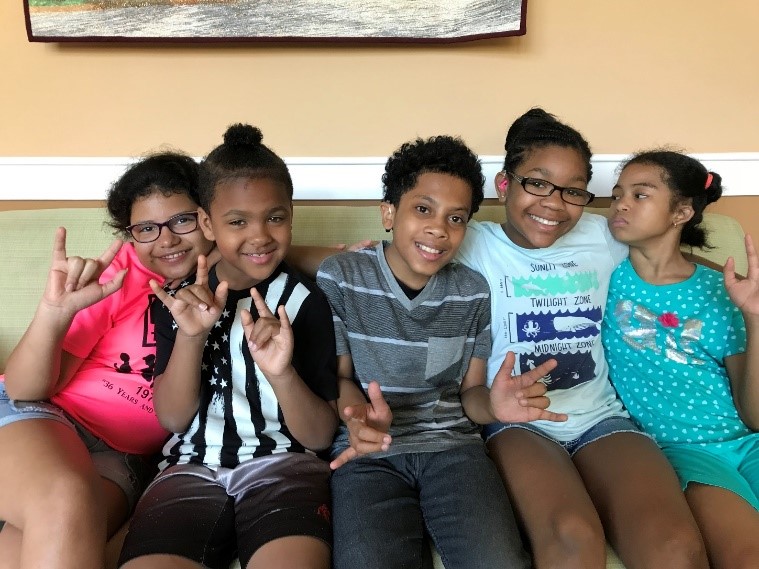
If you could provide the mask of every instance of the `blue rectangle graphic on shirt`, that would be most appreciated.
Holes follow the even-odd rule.
[[[549,340],[564,340],[572,338],[584,338],[595,337],[599,335],[602,316],[601,307],[595,307],[587,310],[565,311],[549,313],[512,314],[510,334],[512,341],[525,342],[537,342]]]
[[[520,373],[524,373],[553,357],[557,360],[558,366],[540,380],[546,385],[548,390],[563,389],[568,389],[589,381],[594,377],[596,365],[590,352],[579,352],[575,353],[562,353],[557,357],[553,354],[519,354]]]

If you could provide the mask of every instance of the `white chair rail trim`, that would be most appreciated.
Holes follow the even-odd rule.
[[[104,198],[109,187],[135,159],[122,157],[0,157],[0,200],[99,200]],[[379,200],[382,194],[381,180],[386,157],[291,157],[285,159],[290,169],[295,189],[294,198],[300,200]],[[709,168],[723,176],[724,196],[759,196],[759,152],[742,153],[726,153],[692,154]],[[618,166],[627,156],[619,154],[600,154],[592,159],[594,174],[589,189],[599,197],[609,197],[615,180]],[[481,159],[486,177],[486,197],[495,197],[493,178],[502,166],[503,157],[482,155]]]

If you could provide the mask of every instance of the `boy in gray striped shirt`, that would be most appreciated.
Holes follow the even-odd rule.
[[[340,389],[338,405],[343,423],[332,448],[334,545],[333,560],[335,569],[433,567],[425,536],[430,535],[447,569],[529,568],[530,560],[523,548],[502,482],[485,450],[478,425],[493,422],[559,418],[546,410],[545,386],[536,381],[556,364],[551,361],[524,375],[512,378],[513,356],[508,357],[491,390],[486,387],[486,363],[490,353],[490,292],[485,278],[463,265],[451,263],[464,237],[467,223],[482,201],[484,180],[478,159],[459,138],[440,136],[403,144],[386,163],[381,218],[386,231],[393,231],[393,240],[360,251],[327,257],[318,270],[317,281],[331,303],[336,340]]]

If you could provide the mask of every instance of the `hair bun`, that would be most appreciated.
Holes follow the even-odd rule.
[[[229,145],[244,146],[242,145],[256,146],[261,145],[263,137],[261,130],[248,124],[237,123],[229,127],[223,135],[224,144]]]
[[[554,115],[539,107],[535,107],[530,109],[522,115],[516,119],[508,131],[505,142],[504,147],[507,152],[516,145],[520,145],[525,135],[532,136],[528,133],[541,132],[549,129],[553,131],[553,127],[560,124]]]
[[[708,174],[711,174],[711,180],[709,186],[705,188],[706,203],[709,204],[714,202],[718,200],[721,196],[723,191],[722,184],[722,178],[718,173],[714,172],[708,171]]]

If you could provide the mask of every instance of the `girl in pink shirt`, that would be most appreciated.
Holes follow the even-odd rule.
[[[6,463],[15,467],[0,469],[0,519],[7,521],[0,532],[0,556],[15,566],[101,569],[105,561],[105,542],[127,519],[150,471],[145,458],[158,450],[168,435],[157,422],[152,405],[152,371],[156,352],[149,307],[154,297],[148,283],[150,279],[172,283],[194,273],[198,255],[208,253],[212,245],[197,228],[198,168],[193,158],[172,152],[151,155],[132,165],[112,187],[106,200],[112,226],[126,237],[126,243],[116,240],[97,260],[66,256],[64,227],[57,230],[46,288],[30,326],[9,358],[0,388],[0,446]]]

